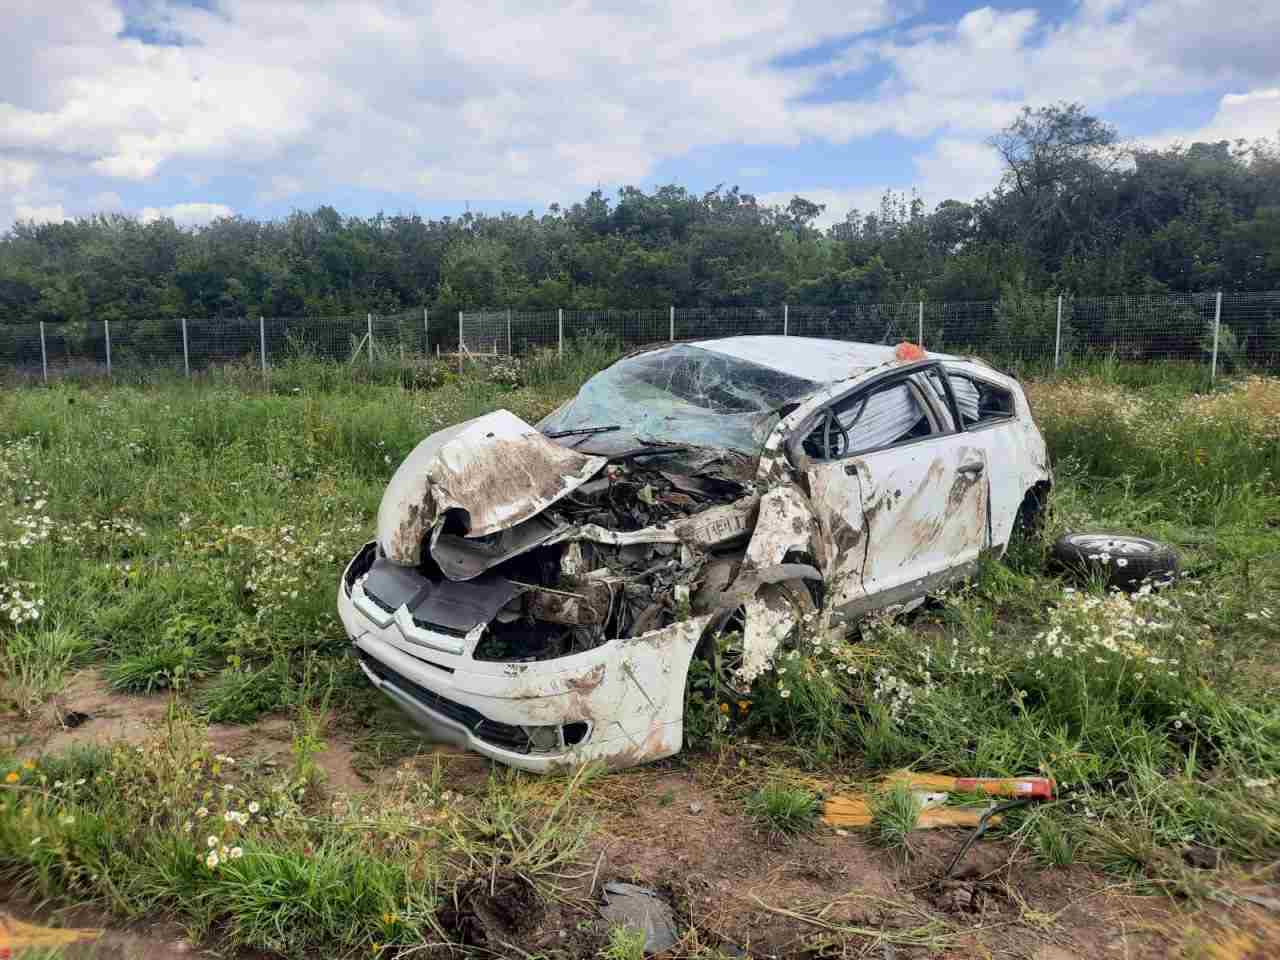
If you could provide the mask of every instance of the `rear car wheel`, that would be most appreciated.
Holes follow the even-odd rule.
[[[1160,584],[1171,582],[1181,569],[1178,554],[1167,544],[1145,537],[1105,532],[1092,533],[1069,533],[1056,540],[1050,551],[1052,558],[1064,568],[1087,576],[1102,575],[1106,586],[1131,591],[1146,583]]]

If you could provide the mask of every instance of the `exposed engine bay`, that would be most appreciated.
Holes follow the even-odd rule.
[[[458,513],[449,513],[418,571],[427,580],[483,577],[485,583],[512,596],[499,608],[481,635],[471,655],[477,660],[526,661],[553,659],[594,648],[612,638],[633,637],[690,615],[709,564],[737,564],[753,526],[758,503],[749,483],[733,477],[748,472],[734,459],[692,465],[700,472],[684,473],[643,465],[644,460],[674,460],[681,451],[646,450],[643,456],[612,457],[598,475],[561,498],[549,509],[514,528],[479,538],[466,538]],[[691,464],[685,459],[674,464],[687,469]]]

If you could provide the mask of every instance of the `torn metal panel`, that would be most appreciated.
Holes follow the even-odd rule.
[[[790,551],[810,554],[821,547],[815,543],[816,525],[814,515],[806,497],[794,484],[783,484],[768,491],[761,497],[758,512],[758,518],[744,557],[746,566],[761,569],[781,563]]]
[[[459,511],[464,533],[469,537],[486,536],[520,523],[536,515],[598,473],[606,458],[583,454],[553,442],[518,417],[503,409],[435,433],[416,447],[393,475],[378,510],[378,538],[385,556],[395,562],[410,565],[420,562],[424,538],[453,510]]]
[[[785,641],[803,628],[802,619],[814,609],[806,587],[793,581],[790,585],[782,583],[760,590],[746,602],[743,642],[743,660],[738,672],[738,679],[747,686],[772,665],[776,653]]]
[[[523,522],[485,537],[474,538],[445,533],[438,526],[432,539],[430,552],[445,576],[452,580],[465,580],[475,577],[494,566],[550,540],[566,528],[543,513]]]
[[[838,608],[863,594],[862,581],[868,547],[868,526],[863,510],[862,489],[856,464],[847,460],[828,463],[814,463],[808,472],[811,501],[825,551],[822,560],[828,603]]]

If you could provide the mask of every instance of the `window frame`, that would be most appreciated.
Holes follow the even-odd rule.
[[[925,360],[906,367],[895,368],[855,385],[847,391],[829,399],[808,415],[792,431],[786,442],[786,450],[792,463],[802,468],[818,464],[833,464],[891,449],[900,449],[961,434],[965,431],[941,360]],[[803,448],[804,441],[826,418],[834,408],[859,395],[871,393],[901,381],[914,391],[934,431],[927,436],[900,441],[849,452],[839,457],[823,459],[812,457]],[[942,400],[921,376],[933,368],[938,370],[946,387],[948,409],[941,406]],[[951,429],[947,425],[944,413],[950,416]]]
[[[962,432],[973,432],[992,428],[1017,420],[1019,416],[1016,394],[1012,389],[976,374],[967,371],[949,370],[942,364],[944,374],[943,379],[958,423]],[[983,388],[997,390],[1008,395],[1011,412],[994,417],[979,420],[972,424],[965,423],[960,414],[959,408],[952,392],[950,380],[953,376],[965,379],[975,386],[981,396]]]

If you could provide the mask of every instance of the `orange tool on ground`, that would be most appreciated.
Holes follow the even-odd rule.
[[[822,821],[831,827],[866,827],[870,825],[872,817],[868,799],[865,795],[850,794],[828,797],[824,804]],[[974,808],[937,806],[922,810],[916,825],[917,829],[932,829],[948,827],[977,827],[984,810]]]
[[[1036,776],[1012,778],[960,778],[937,774],[921,773],[903,770],[887,775],[885,783],[904,783],[914,789],[923,789],[953,792],[983,793],[994,796],[1004,796],[1014,798],[1024,797],[1034,799],[1050,800],[1054,798],[1056,785],[1051,778]]]
[[[945,775],[900,770],[886,776],[880,782],[881,788],[897,784],[904,785],[922,797],[932,793],[981,793],[994,796],[1028,800],[1053,800],[1056,785],[1050,777],[993,778],[961,778]],[[865,793],[829,794],[824,803],[822,820],[832,827],[867,827],[871,821],[870,801]],[[987,818],[986,827],[999,823],[1000,815],[970,807],[949,807],[926,803],[917,824],[918,829],[931,829],[943,827],[977,827]]]

